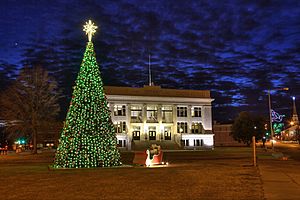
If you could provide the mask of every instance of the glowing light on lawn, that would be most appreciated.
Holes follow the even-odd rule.
[[[149,150],[146,151],[147,154],[147,158],[145,164],[148,168],[149,167],[151,166],[150,151]]]

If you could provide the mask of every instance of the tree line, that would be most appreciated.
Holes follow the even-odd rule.
[[[245,144],[250,145],[252,141],[252,137],[255,136],[256,140],[258,140],[263,139],[261,138],[265,136],[266,129],[265,131],[265,125],[267,121],[263,116],[257,115],[249,112],[243,111],[238,114],[234,121],[231,134],[234,139],[239,142],[243,142]]]
[[[7,122],[6,129],[8,136],[13,138],[25,136],[31,139],[33,144],[33,153],[37,153],[37,142],[38,136],[46,133],[50,126],[59,126],[62,124],[58,118],[60,110],[59,100],[62,96],[62,90],[59,89],[57,81],[44,69],[40,65],[35,65],[31,67],[24,67],[15,79],[8,82],[8,86],[0,93],[0,104],[1,118]],[[236,118],[233,124],[231,136],[238,141],[250,145],[253,136],[260,140],[265,134],[265,124],[267,120],[260,116],[255,115],[248,112],[241,112]]]

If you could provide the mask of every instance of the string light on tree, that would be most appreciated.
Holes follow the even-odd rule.
[[[117,141],[114,127],[103,88],[103,84],[100,71],[96,59],[94,49],[91,39],[97,28],[89,19],[89,23],[84,24],[84,30],[87,34],[89,38],[80,69],[80,71],[76,80],[69,108],[59,142],[59,145],[55,156],[54,165],[55,168],[79,168],[102,167],[117,166],[121,164],[120,159],[120,155],[117,148]]]

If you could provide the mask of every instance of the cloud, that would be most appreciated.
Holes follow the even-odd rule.
[[[199,1],[193,0],[179,1],[123,0],[111,1],[107,0],[86,2],[74,0],[73,1],[41,2],[37,4],[33,1],[19,6],[17,11],[11,12],[16,16],[12,19],[6,19],[12,24],[21,17],[30,18],[33,25],[48,22],[44,36],[48,40],[56,41],[57,48],[53,49],[59,51],[60,59],[64,61],[60,66],[65,66],[66,71],[77,71],[81,62],[86,40],[85,36],[81,29],[82,24],[90,18],[97,22],[100,31],[96,33],[94,40],[95,48],[105,84],[122,85],[141,87],[149,82],[147,78],[148,55],[151,54],[153,75],[154,82],[165,87],[175,88],[206,89],[213,91],[217,113],[232,112],[232,117],[238,109],[229,110],[230,106],[259,111],[267,110],[265,102],[261,102],[256,99],[265,100],[264,90],[279,87],[291,87],[290,93],[286,93],[286,99],[288,94],[299,95],[300,91],[299,65],[300,61],[299,49],[300,39],[300,6],[298,1],[237,1],[233,0],[223,1]],[[26,31],[20,34],[11,29],[7,29],[13,39],[18,38],[24,40],[25,50],[30,33],[38,34],[37,29],[26,24],[18,26]],[[37,9],[43,7],[52,8],[48,11],[44,8],[41,19],[29,13],[24,14],[26,8]],[[273,101],[279,105],[286,105],[283,99]],[[221,119],[225,116],[215,115],[216,119]],[[3,8],[12,6],[7,3]],[[286,106],[286,115],[290,107]],[[6,20],[4,15],[1,23]],[[1,43],[5,42],[2,38]]]

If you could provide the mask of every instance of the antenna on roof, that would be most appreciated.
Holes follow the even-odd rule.
[[[149,86],[153,86],[154,85],[152,81],[151,74],[151,56],[149,53],[149,61],[148,59],[149,63]]]

